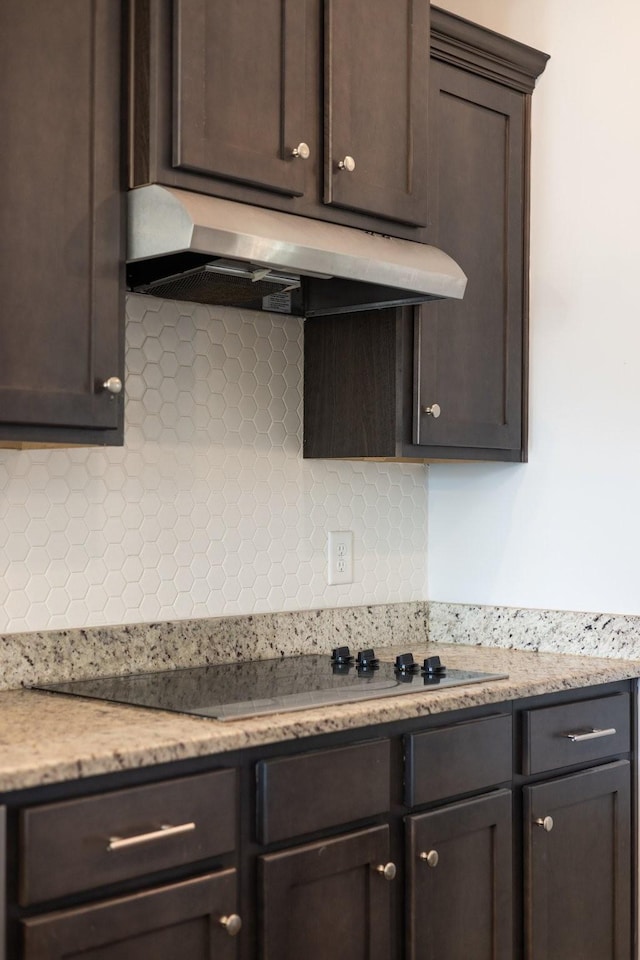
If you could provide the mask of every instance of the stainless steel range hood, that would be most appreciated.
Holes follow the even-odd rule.
[[[447,254],[432,246],[157,185],[149,185],[129,191],[128,282],[130,289],[167,298],[276,310],[310,316],[401,305],[448,297],[462,299],[466,284],[465,274]]]

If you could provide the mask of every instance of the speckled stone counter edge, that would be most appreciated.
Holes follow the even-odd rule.
[[[431,602],[428,608],[428,639],[433,642],[488,646],[532,651],[566,653],[607,658],[635,659],[640,657],[640,616],[628,615],[575,612]]]
[[[367,646],[414,645],[426,641],[427,604],[422,601],[396,604],[335,608],[242,616],[16,634],[0,635],[0,691],[36,684],[189,667],[218,662],[329,652],[334,646],[359,642],[364,637]]]
[[[397,721],[440,714],[451,711],[640,676],[640,662],[476,646],[416,643],[412,646],[417,659],[437,651],[449,666],[507,675],[505,679],[427,692],[417,687],[415,695],[365,701],[223,723],[215,720],[21,689],[0,692],[0,793],[198,757],[209,757],[229,751]],[[379,650],[388,661],[407,646]]]

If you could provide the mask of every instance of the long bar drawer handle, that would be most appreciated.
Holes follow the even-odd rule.
[[[569,733],[562,735],[573,742],[581,742],[615,735],[617,732],[616,728],[596,729],[595,728],[590,731],[582,733]]]
[[[113,837],[109,838],[107,849],[110,852],[127,848],[154,841],[163,838],[170,837],[185,833],[190,832],[196,829],[195,821],[187,823],[173,826],[169,825],[163,825],[157,830],[151,831],[147,833],[125,838],[119,837]]]

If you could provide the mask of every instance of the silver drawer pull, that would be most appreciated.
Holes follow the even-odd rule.
[[[109,852],[123,849],[154,841],[163,838],[174,836],[192,831],[196,829],[196,822],[192,822],[173,826],[169,825],[163,825],[157,830],[135,836],[123,838],[119,837],[111,837],[108,842],[107,849]]]
[[[573,742],[580,742],[612,736],[616,734],[616,728],[597,729],[593,728],[592,730],[581,733],[569,733],[563,734],[563,736]]]

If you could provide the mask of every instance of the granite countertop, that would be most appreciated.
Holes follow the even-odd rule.
[[[13,690],[0,693],[0,793],[37,786],[231,751],[238,749],[416,717],[640,676],[640,660],[606,659],[583,656],[436,643],[413,648],[416,661],[427,655],[438,654],[449,667],[509,674],[508,678],[438,691],[274,715],[260,718],[227,722],[30,690]],[[402,650],[389,648],[378,654],[384,659],[392,659]]]

